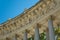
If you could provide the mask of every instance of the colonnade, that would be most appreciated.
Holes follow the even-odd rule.
[[[55,34],[53,26],[53,21],[51,16],[48,20],[48,30],[46,34],[46,40],[55,40]],[[39,29],[37,25],[35,28],[34,39],[35,40],[41,40],[39,36],[40,36],[39,31]],[[24,32],[24,36],[23,40],[27,40],[28,39],[27,36],[27,32]]]
[[[55,37],[55,31],[54,30],[53,19],[51,15],[47,22],[49,23],[47,25],[49,26],[47,27],[45,33],[46,31],[46,40],[56,40]],[[40,37],[40,33],[38,25],[36,25],[35,28],[34,36],[34,40],[41,40]],[[28,40],[28,34],[27,29],[26,29],[23,34],[23,38],[20,40]],[[13,40],[17,40],[17,39],[16,35],[13,39]],[[33,40],[32,38],[31,40]],[[60,26],[60,25],[59,24],[59,26]],[[32,31],[32,30],[31,29],[31,31]]]

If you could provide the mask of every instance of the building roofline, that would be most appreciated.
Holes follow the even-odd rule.
[[[11,19],[6,21],[0,24],[3,25],[11,20],[13,20],[19,17],[21,17],[22,15],[26,14],[26,12],[29,12],[30,10],[41,2],[41,0],[39,0],[36,4],[21,13],[22,13]],[[25,11],[27,11],[25,12]],[[24,12],[25,12],[25,13]]]

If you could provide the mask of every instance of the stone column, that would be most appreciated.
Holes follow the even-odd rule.
[[[49,40],[49,32],[47,27],[46,34],[46,40]]]
[[[39,29],[36,25],[35,30],[34,40],[40,40],[39,35]]]
[[[58,24],[58,29],[57,40],[60,40],[60,21]]]
[[[17,37],[16,34],[13,38],[13,40],[17,40]]]
[[[12,40],[12,38],[8,37],[4,40]]]
[[[55,33],[54,35],[55,31],[54,33],[53,22],[52,18],[51,16],[49,20],[48,18],[48,23],[49,35],[49,40],[55,40]]]
[[[7,37],[6,40],[10,40],[12,39]]]
[[[25,29],[23,40],[28,40],[27,35],[27,31]]]

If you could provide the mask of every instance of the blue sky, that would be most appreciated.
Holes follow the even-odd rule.
[[[40,0],[0,0],[0,24],[4,22],[10,18],[13,18],[23,12],[25,8],[29,8],[38,2]]]

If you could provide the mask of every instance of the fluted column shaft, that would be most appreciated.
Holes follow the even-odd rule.
[[[27,40],[28,39],[27,36],[27,32],[25,30],[23,40]]]
[[[59,21],[58,28],[57,40],[60,40],[59,37],[60,39],[60,23]]]
[[[47,28],[46,33],[46,40],[49,40],[49,33]]]
[[[18,37],[16,33],[12,38],[12,40],[17,40],[17,36]]]
[[[48,20],[48,24],[49,34],[49,39],[51,40],[55,40],[55,34],[54,33],[53,22],[51,18]]]
[[[39,35],[39,28],[37,27],[35,27],[35,33],[34,40],[40,40]]]

